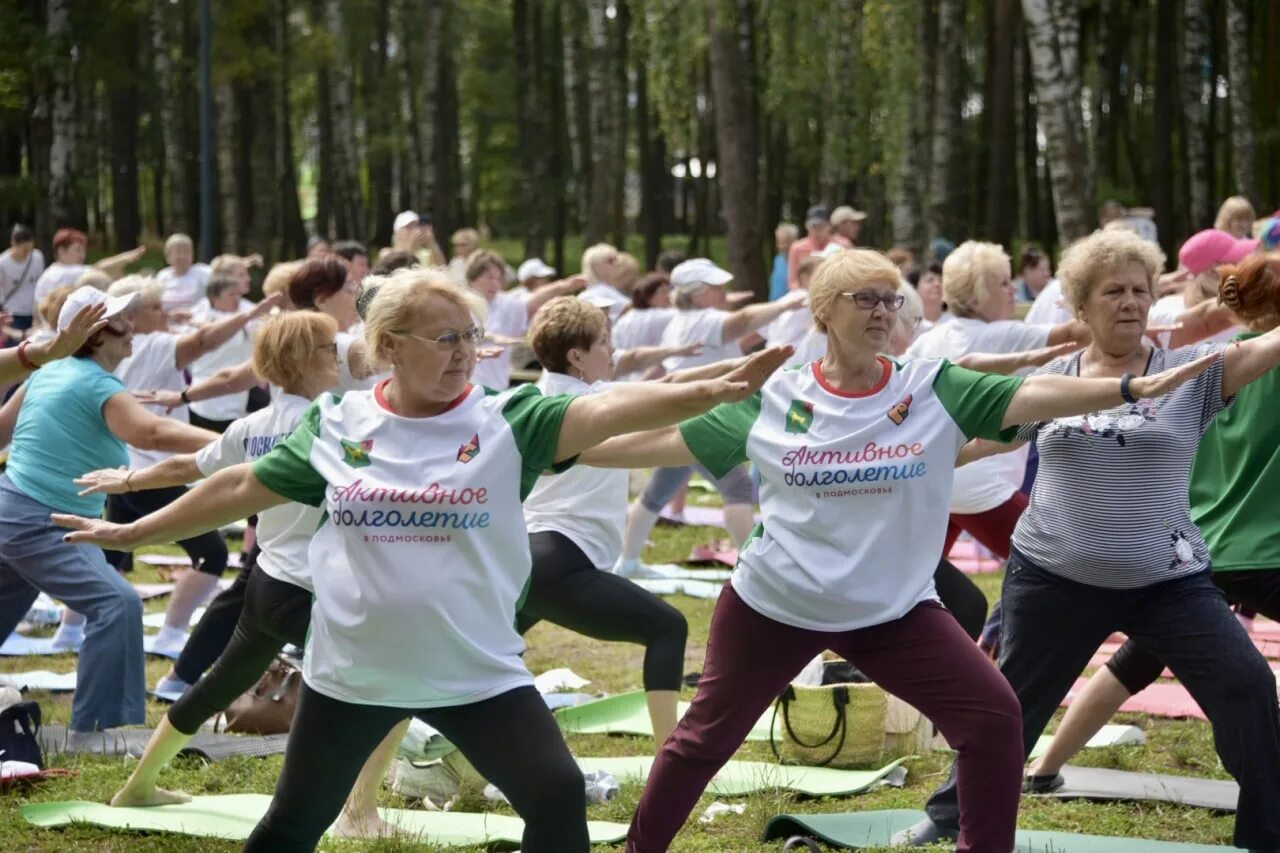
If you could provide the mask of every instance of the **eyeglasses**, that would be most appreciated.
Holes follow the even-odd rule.
[[[474,346],[483,339],[485,333],[483,327],[474,326],[464,331],[450,331],[436,338],[432,338],[406,333],[398,333],[403,336],[415,339],[422,342],[434,344],[441,349],[456,349],[464,343]]]
[[[844,292],[840,294],[853,300],[858,307],[867,310],[873,310],[877,305],[882,303],[888,311],[895,312],[900,309],[905,302],[905,296],[897,293],[883,295],[874,290],[863,290],[855,293],[851,292]]]

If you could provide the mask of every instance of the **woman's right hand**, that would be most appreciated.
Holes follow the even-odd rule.
[[[165,407],[166,413],[184,405],[180,392],[164,390],[156,391],[135,391],[131,393],[137,401],[144,405],[152,405]]]
[[[132,526],[73,515],[56,513],[51,516],[53,524],[71,530],[64,537],[64,541],[74,544],[87,544],[96,545],[105,549],[121,551],[133,551],[137,546],[136,541],[132,534]]]
[[[78,494],[84,496],[95,494],[123,494],[129,492],[128,480],[131,473],[129,468],[123,466],[119,468],[100,469],[90,472],[74,480],[75,485],[84,487]]]
[[[1175,388],[1203,373],[1222,357],[1222,351],[1211,353],[1179,366],[1148,376],[1136,377],[1130,380],[1129,389],[1132,396],[1138,398],[1155,398],[1165,395]]]

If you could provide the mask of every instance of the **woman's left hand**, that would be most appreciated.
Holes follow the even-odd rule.
[[[1155,398],[1163,395],[1207,370],[1223,356],[1222,351],[1211,353],[1179,366],[1151,375],[1133,378],[1130,382],[1129,389],[1132,396],[1138,398]]]
[[[78,493],[79,497],[95,494],[123,494],[130,491],[128,480],[131,473],[130,468],[122,466],[118,468],[99,469],[88,473],[81,477],[74,480],[75,485],[85,487]]]
[[[765,349],[747,358],[744,363],[722,377],[710,381],[713,385],[713,396],[717,403],[740,401],[754,394],[774,372],[786,363],[794,353],[794,348],[790,346],[780,346]]]
[[[60,330],[48,345],[48,360],[52,361],[73,355],[97,332],[106,326],[107,321],[104,317],[106,310],[105,302],[86,306],[76,313],[71,322],[65,329]]]
[[[54,524],[72,531],[64,536],[64,541],[74,544],[89,544],[112,550],[133,551],[137,546],[130,533],[130,526],[110,522],[100,519],[92,519],[74,515],[54,513],[51,517]]]

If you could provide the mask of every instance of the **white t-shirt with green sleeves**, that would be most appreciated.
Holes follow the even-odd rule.
[[[471,385],[444,413],[423,419],[397,416],[385,402],[384,383],[371,390],[324,396],[314,403],[295,432],[253,467],[255,475],[268,489],[300,503],[325,507],[325,519],[311,543],[310,556],[316,597],[303,670],[305,681],[315,690],[340,701],[418,709],[471,704],[534,682],[520,658],[524,645],[513,625],[530,578],[531,562],[521,503],[543,472],[552,468],[561,425],[572,396],[545,397],[530,385],[497,395]]]
[[[824,382],[819,361],[775,373],[756,396],[739,403],[722,405],[679,426],[696,459],[718,476],[748,458],[760,470],[762,523],[742,551],[731,581],[735,590],[749,606],[775,621],[808,630],[849,631],[899,619],[921,602],[936,598],[932,579],[944,544],[957,451],[971,438],[1009,439],[1014,431],[1000,431],[1004,412],[1022,380],[971,371],[942,360],[916,360],[899,365],[882,358],[883,378],[865,394],[844,393]]]

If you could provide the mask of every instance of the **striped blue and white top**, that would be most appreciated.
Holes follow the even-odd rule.
[[[1211,558],[1201,533],[1191,519],[1188,489],[1191,466],[1201,437],[1216,415],[1230,403],[1222,398],[1223,365],[1221,359],[1208,370],[1163,396],[1090,414],[1022,426],[1018,438],[1037,441],[1041,461],[1029,505],[1015,529],[1012,545],[1034,564],[1068,579],[1098,587],[1132,589],[1208,570]],[[1153,351],[1146,373],[1157,373],[1223,348],[1215,344]],[[1047,364],[1036,372],[1079,375],[1079,354]]]

